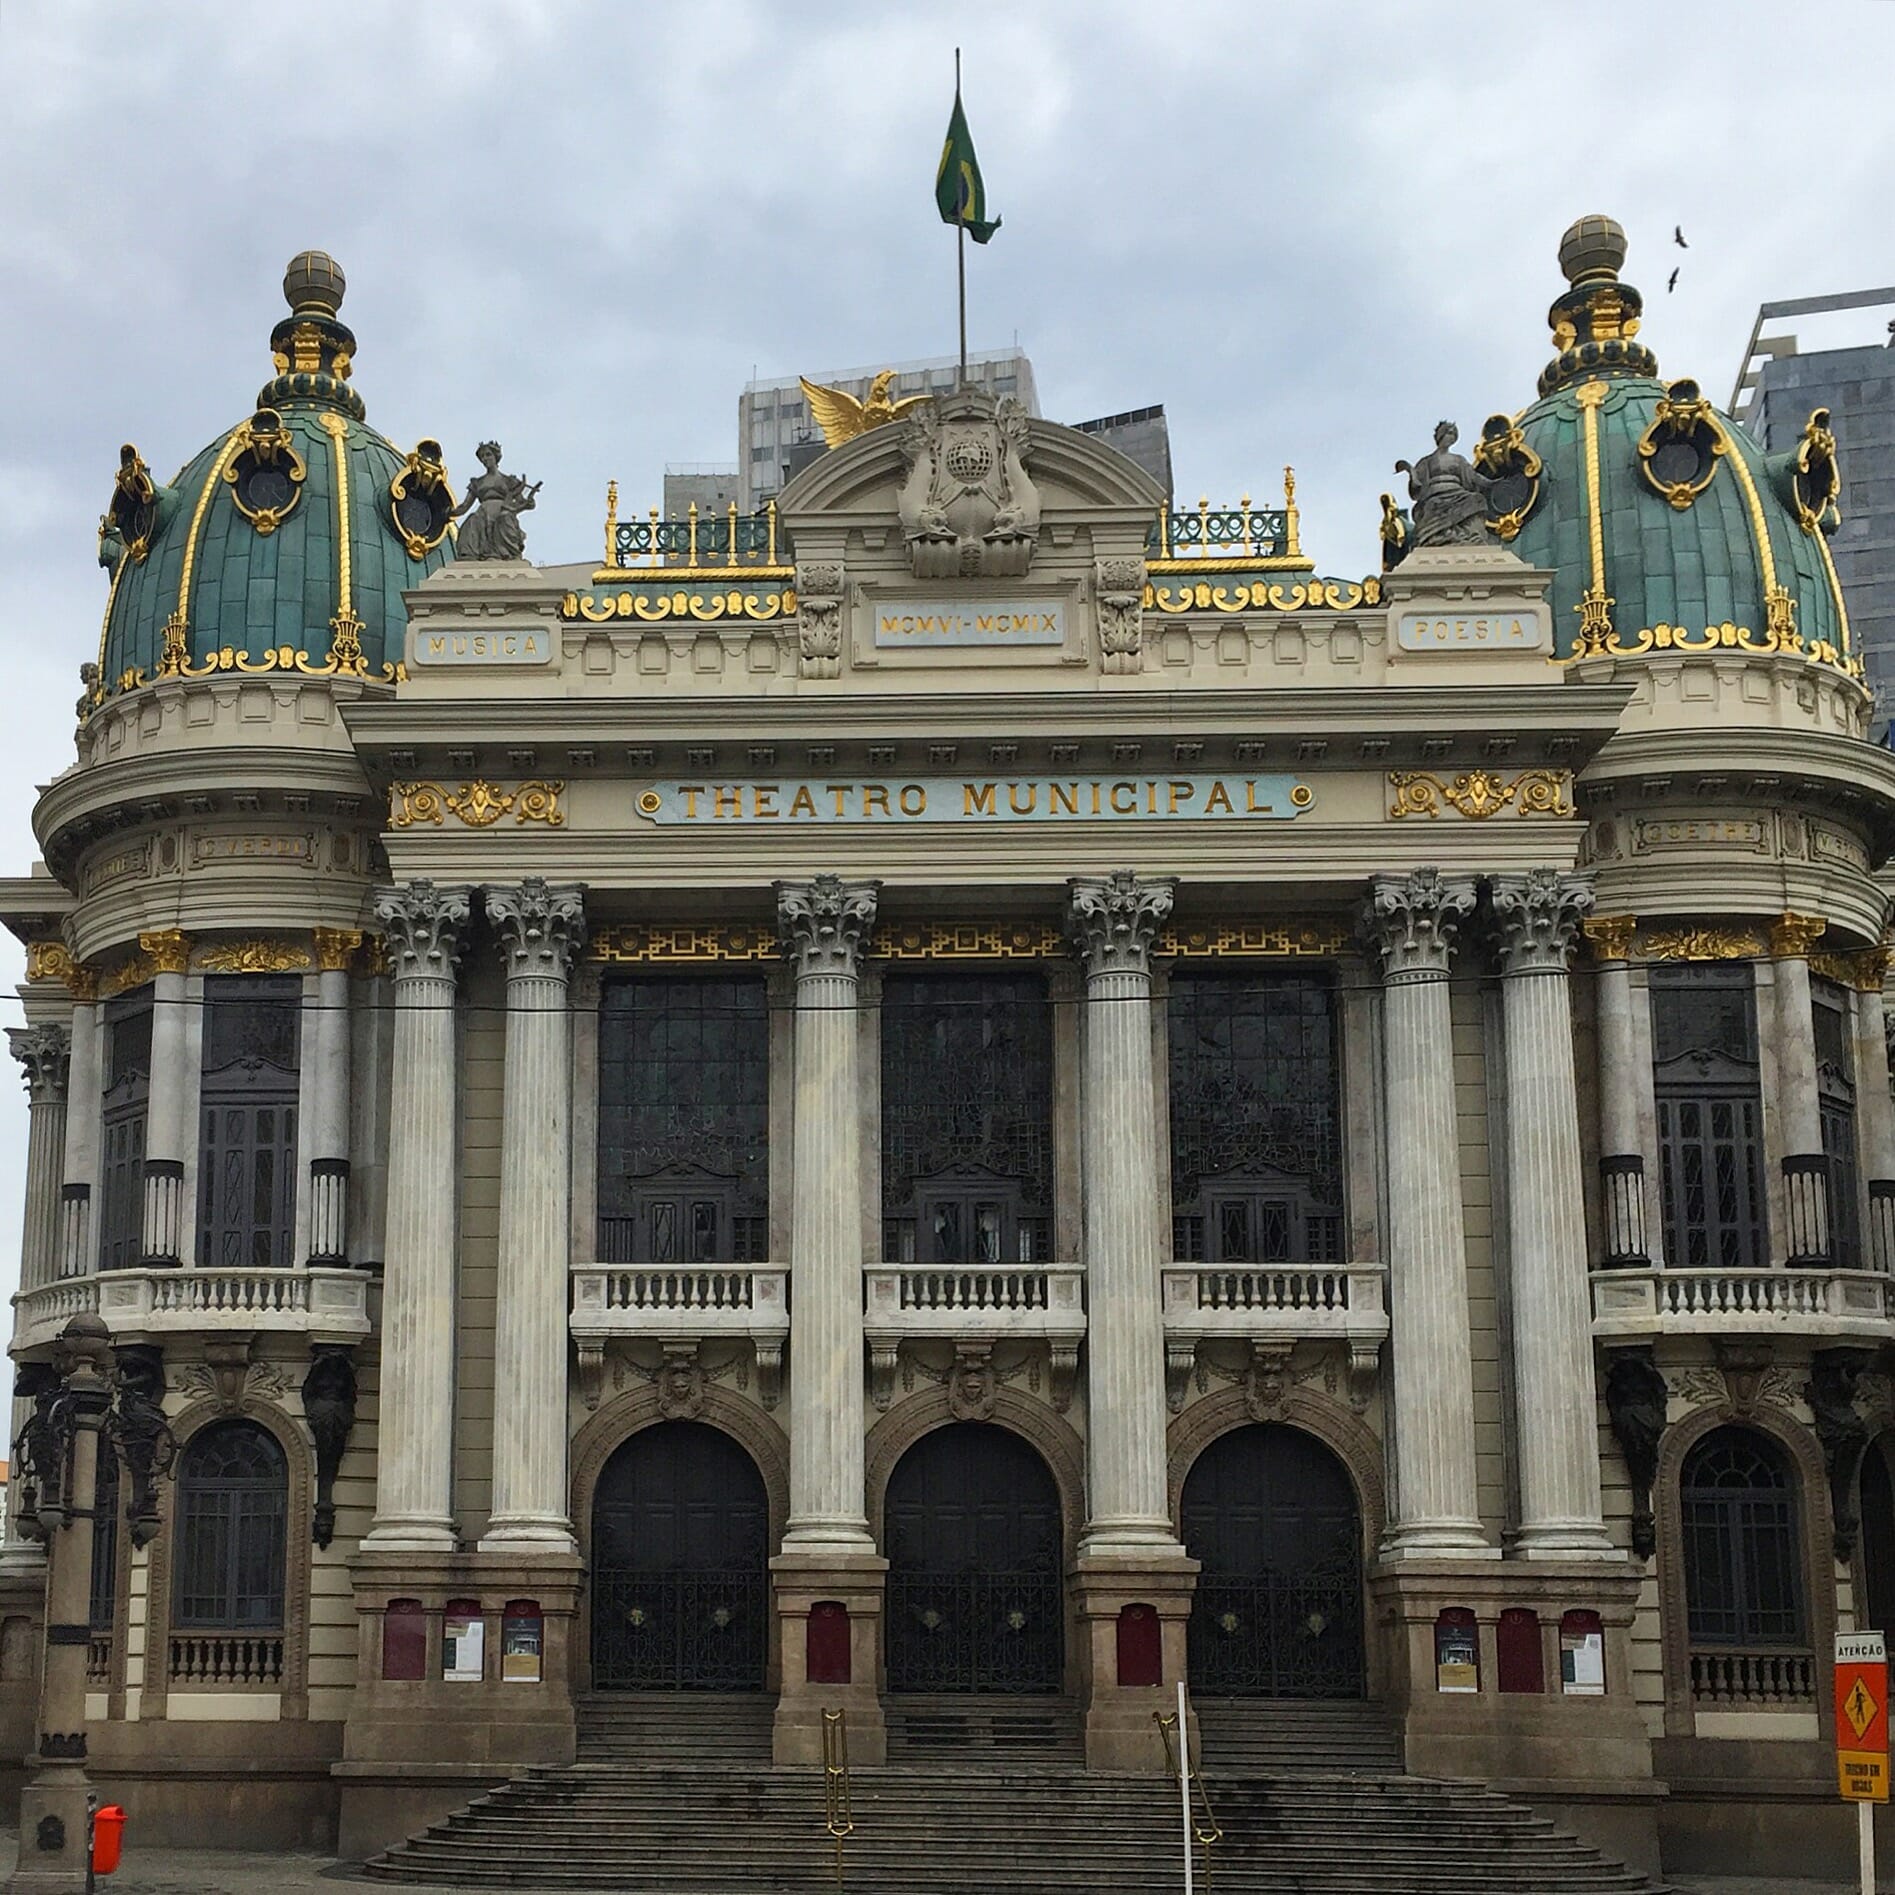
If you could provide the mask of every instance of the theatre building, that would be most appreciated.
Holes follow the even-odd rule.
[[[89,1767],[144,1830],[382,1849],[530,1767],[676,1739],[815,1773],[827,1710],[845,1710],[854,1766],[991,1753],[1136,1774],[1164,1767],[1152,1718],[1187,1681],[1208,1769],[1271,1768],[1299,1744],[1496,1786],[1647,1870],[1845,1860],[1827,1679],[1833,1633],[1895,1619],[1895,1136],[1883,1002],[1895,760],[1866,740],[1868,700],[1828,546],[1840,481],[1822,414],[1772,456],[1647,348],[1617,226],[1590,217],[1565,236],[1549,366],[1383,504],[1384,571],[1328,579],[1303,555],[1294,498],[1180,509],[1110,447],[975,390],[943,394],[816,457],[763,513],[665,517],[603,498],[603,546],[546,549],[497,450],[453,525],[465,445],[391,445],[364,410],[335,265],[299,256],[255,407],[163,481],[157,442],[101,472],[102,634],[59,628],[86,672],[73,761],[33,810],[43,862],[0,886],[0,913],[28,950],[16,1052],[31,1098],[15,1422],[56,1382],[61,1329],[95,1311],[178,1443],[148,1545],[107,1491],[92,1569]],[[0,1568],[0,1724],[9,1756],[32,1751],[47,1555],[17,1494]],[[1525,259],[1498,322],[1533,322],[1552,275]],[[191,363],[211,411],[241,406],[242,364]],[[556,486],[557,444],[508,450]]]

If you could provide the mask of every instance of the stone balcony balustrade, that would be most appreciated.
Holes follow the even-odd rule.
[[[14,1296],[16,1352],[55,1342],[72,1315],[96,1312],[109,1326],[116,1342],[158,1341],[179,1335],[298,1335],[315,1342],[355,1343],[372,1333],[371,1276],[357,1269],[294,1268],[229,1270],[187,1267],[114,1270],[101,1275],[65,1278]]]
[[[1895,1279],[1877,1271],[1826,1267],[1713,1270],[1652,1268],[1599,1270],[1592,1273],[1593,1331],[1596,1338],[1618,1341],[1650,1340],[1665,1336],[1803,1336],[1829,1339],[1858,1337],[1879,1342],[1889,1340],[1895,1317]]]
[[[710,1340],[748,1340],[755,1348],[759,1390],[767,1406],[774,1406],[785,1344],[789,1335],[788,1270],[780,1266],[734,1264],[658,1267],[598,1263],[572,1269],[570,1329],[578,1351],[581,1388],[590,1404],[595,1402],[607,1344],[635,1340],[658,1343],[669,1358],[694,1358],[699,1345]]]
[[[983,1360],[1001,1342],[1038,1341],[1048,1346],[1054,1404],[1062,1409],[1070,1399],[1079,1345],[1086,1332],[1084,1271],[1079,1265],[950,1265],[878,1264],[864,1270],[864,1332],[870,1352],[872,1396],[879,1408],[889,1405],[902,1342],[927,1339],[952,1343],[963,1362]]]
[[[1298,1343],[1318,1340],[1346,1345],[1353,1393],[1361,1399],[1377,1370],[1381,1345],[1391,1331],[1386,1300],[1386,1270],[1378,1265],[1212,1265],[1190,1263],[1165,1268],[1162,1291],[1169,1390],[1174,1411],[1180,1407],[1200,1343],[1219,1341],[1248,1343],[1257,1359],[1285,1358]]]

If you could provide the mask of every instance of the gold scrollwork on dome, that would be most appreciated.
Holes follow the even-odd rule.
[[[1502,542],[1512,542],[1538,503],[1543,462],[1527,441],[1516,421],[1502,413],[1487,418],[1472,456],[1475,467],[1488,477],[1489,524]],[[1385,497],[1385,515],[1390,509]]]
[[[263,538],[272,535],[298,504],[306,477],[306,465],[294,447],[290,433],[276,410],[260,409],[236,432],[233,451],[222,465],[221,479],[232,488],[233,504]]]
[[[1526,770],[1510,780],[1495,772],[1479,769],[1459,774],[1450,782],[1428,772],[1389,772],[1388,781],[1394,794],[1387,813],[1392,820],[1415,816],[1437,818],[1445,805],[1471,821],[1488,820],[1511,806],[1520,817],[1567,818],[1575,813],[1570,799],[1571,773],[1545,769]]]
[[[1653,418],[1637,444],[1638,467],[1647,484],[1675,510],[1687,510],[1710,485],[1728,444],[1713,418],[1711,406],[1695,381],[1683,379],[1670,383],[1665,394],[1655,405]]]
[[[448,532],[457,504],[446,474],[443,452],[438,441],[423,438],[407,457],[388,485],[390,516],[410,560],[418,560],[440,545]]]
[[[509,789],[478,777],[449,792],[442,784],[420,781],[391,783],[389,827],[403,829],[423,824],[441,827],[450,816],[465,826],[478,829],[490,828],[511,812],[516,824],[538,823],[559,828],[566,822],[559,800],[565,789],[564,780],[529,780]]]
[[[359,671],[345,641],[341,651],[335,648],[321,661],[289,645],[277,646],[255,656],[227,645],[206,655],[200,662],[191,660],[183,654],[184,628],[176,627],[174,651],[173,626],[164,627],[166,641],[157,676],[202,679],[221,673],[261,674],[290,672],[309,677],[359,676],[375,682],[396,683],[406,681],[406,665],[386,662],[377,673],[369,671],[364,660]],[[123,690],[144,682],[142,675],[130,683],[120,682]],[[354,622],[359,635],[360,620]]]
[[[1835,436],[1830,426],[1831,410],[1821,407],[1813,410],[1796,444],[1791,461],[1791,495],[1799,523],[1807,533],[1816,534],[1839,526],[1841,484]]]

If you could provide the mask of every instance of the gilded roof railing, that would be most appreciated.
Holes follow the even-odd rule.
[[[1146,541],[1149,568],[1155,572],[1187,572],[1213,565],[1221,569],[1311,570],[1313,564],[1302,554],[1293,468],[1284,468],[1284,497],[1281,506],[1257,508],[1245,494],[1236,506],[1212,507],[1207,497],[1200,497],[1195,509],[1167,508],[1152,525]]]
[[[707,576],[772,573],[788,576],[793,570],[787,536],[780,535],[774,500],[754,513],[740,513],[734,502],[721,512],[691,504],[683,518],[665,518],[653,507],[645,517],[619,518],[616,480],[608,485],[604,564],[598,576],[603,581],[642,571],[694,572]]]

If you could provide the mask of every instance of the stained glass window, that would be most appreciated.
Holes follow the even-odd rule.
[[[666,976],[614,981],[601,997],[598,1150],[600,1261],[656,1267],[763,1262],[768,1245],[768,1012],[762,977]]]
[[[1051,1253],[1053,1162],[1051,1015],[1045,983],[1037,974],[933,973],[888,975],[881,1002],[884,1257],[895,1262],[990,1265],[1047,1261]]]
[[[1219,1263],[1337,1262],[1344,1258],[1338,1051],[1333,986],[1326,978],[1304,974],[1181,972],[1173,977],[1166,1006],[1169,1065],[1174,1253],[1180,1261]]]

